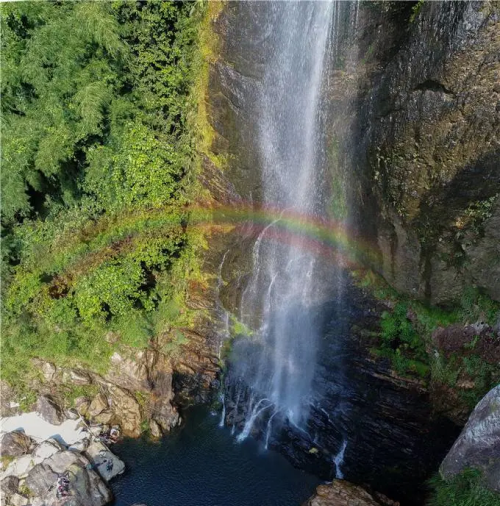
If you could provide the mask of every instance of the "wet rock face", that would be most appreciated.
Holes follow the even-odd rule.
[[[342,480],[335,480],[329,485],[320,485],[317,489],[315,495],[310,498],[303,506],[399,506],[398,502],[393,501],[377,493],[375,497],[362,488],[346,481]]]
[[[486,485],[493,490],[500,493],[500,385],[491,390],[477,405],[460,435],[442,463],[440,470],[444,477],[448,478],[458,474],[468,468],[475,468],[482,471],[482,476]]]
[[[370,353],[371,342],[369,336],[379,332],[379,316],[385,307],[356,287],[349,284],[345,287],[343,305],[334,302],[314,310],[322,324],[322,337],[310,401],[309,419],[306,425],[298,428],[276,415],[271,422],[272,430],[268,438],[269,412],[255,421],[253,435],[268,442],[269,447],[283,454],[296,466],[328,480],[338,477],[369,485],[396,500],[400,500],[409,505],[421,505],[426,491],[425,482],[437,468],[459,432],[458,428],[443,417],[436,416],[432,411],[429,393],[420,381],[395,376],[386,360],[375,360]],[[236,407],[235,401],[240,395],[240,401],[248,394],[237,385],[230,385],[230,370],[226,377],[226,422],[242,431],[246,414]],[[339,453],[344,448],[342,459]]]
[[[362,169],[359,180],[361,200],[353,194],[358,212],[359,229],[376,244],[382,259],[374,264],[389,282],[399,291],[437,303],[450,303],[458,300],[465,285],[477,284],[498,300],[500,296],[500,264],[498,250],[500,210],[500,158],[499,83],[500,19],[498,5],[493,2],[430,2],[424,4],[413,22],[409,22],[410,12],[401,10],[399,6],[380,9],[365,4],[360,13],[359,53],[364,56],[358,67],[358,115],[352,130],[358,148],[352,162]],[[401,33],[398,38],[392,34],[398,26]]]

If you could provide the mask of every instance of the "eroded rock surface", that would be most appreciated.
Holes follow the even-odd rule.
[[[9,433],[3,434],[0,443],[0,456],[18,457],[27,453],[29,453],[33,446],[34,442],[31,438],[21,431],[14,431]]]
[[[442,463],[440,470],[444,477],[448,478],[458,474],[467,468],[475,468],[481,470],[485,482],[489,488],[500,493],[500,385],[491,390],[479,403],[474,410],[462,432]]]
[[[45,420],[50,423],[56,425],[60,425],[64,421],[65,417],[61,409],[57,404],[51,397],[47,396],[39,396],[37,403],[37,411],[41,416]]]
[[[391,500],[380,494],[376,494],[375,497],[364,489],[345,480],[334,480],[331,484],[318,486],[315,495],[310,498],[303,506],[397,506],[400,504]]]
[[[69,481],[69,496],[64,503],[68,506],[102,506],[108,503],[112,498],[111,492],[96,472],[90,469],[89,462],[83,455],[69,451],[62,451],[50,457],[34,467],[29,473],[26,479],[26,486],[48,506],[60,504],[60,500],[56,497],[57,481],[58,476],[67,473]]]

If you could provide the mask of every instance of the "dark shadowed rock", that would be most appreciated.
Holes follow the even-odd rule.
[[[5,478],[0,482],[0,489],[2,493],[2,497],[6,500],[13,494],[17,493],[19,485],[19,479],[14,476],[9,476]]]
[[[65,419],[63,412],[53,399],[47,396],[40,396],[38,399],[36,409],[43,419],[52,424],[56,425],[60,425]]]
[[[441,465],[440,471],[446,479],[459,474],[467,468],[476,468],[482,471],[485,482],[488,487],[500,493],[500,384],[489,392],[478,404],[471,415],[465,427]]]
[[[4,434],[1,440],[0,447],[0,455],[5,456],[18,457],[27,453],[29,453],[31,448],[34,443],[32,439],[23,432],[19,431],[15,431],[8,433]]]

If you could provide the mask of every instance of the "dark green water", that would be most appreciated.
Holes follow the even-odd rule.
[[[271,451],[265,451],[259,443],[250,438],[238,444],[229,429],[218,427],[219,417],[213,416],[204,408],[193,408],[186,413],[186,424],[157,443],[152,443],[145,440],[126,440],[114,446],[113,450],[126,464],[127,472],[114,480],[111,485],[116,498],[115,506],[129,506],[137,502],[153,506],[298,506],[312,494],[320,481],[315,477],[292,467],[284,457]]]

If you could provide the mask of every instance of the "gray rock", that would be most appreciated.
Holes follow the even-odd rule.
[[[150,432],[153,438],[160,438],[162,434],[161,428],[160,427],[158,423],[154,420],[150,420],[149,426],[150,430]]]
[[[53,399],[47,396],[42,396],[38,398],[37,405],[36,409],[43,419],[52,424],[56,425],[60,425],[65,419],[63,412]]]
[[[92,470],[88,459],[79,453],[68,451],[64,451],[51,456],[42,463],[37,465],[30,471],[26,480],[26,485],[37,498],[41,499],[46,506],[55,506],[61,503],[56,498],[56,487],[58,475],[68,472],[70,497],[63,502],[67,506],[105,506],[112,498],[111,493],[98,474]]]
[[[45,460],[45,459],[50,457],[60,451],[62,451],[65,449],[63,445],[56,440],[51,438],[44,441],[37,447],[33,453],[35,459]]]
[[[13,506],[27,506],[29,502],[28,498],[18,493],[14,493],[10,498],[9,503]]]
[[[88,413],[92,418],[98,415],[108,408],[108,401],[105,395],[99,392],[94,398],[90,404],[88,409]]]
[[[125,464],[106,447],[102,442],[94,441],[89,446],[86,451],[86,455],[94,466],[101,477],[108,482],[116,476],[123,473],[125,469]]]
[[[86,451],[90,444],[90,440],[88,438],[84,438],[84,439],[75,443],[68,448],[68,449],[72,451],[76,451],[81,453],[85,451]]]
[[[4,434],[1,440],[0,447],[0,455],[3,456],[19,457],[20,456],[29,453],[33,444],[33,440],[23,432],[19,431],[14,431],[9,433]]]
[[[32,455],[27,454],[17,458],[10,463],[0,476],[0,479],[10,476],[14,476],[20,478],[26,477],[30,471],[37,463]]]
[[[0,481],[0,489],[4,498],[8,499],[12,495],[18,492],[19,483],[19,479],[14,476],[9,476]]]
[[[500,493],[500,384],[489,392],[478,404],[470,416],[468,421],[455,443],[445,458],[441,466],[440,471],[445,478],[449,478],[458,474],[467,468],[476,468],[482,471],[485,484],[491,489]]]
[[[57,370],[56,366],[49,362],[43,362],[41,366],[42,373],[44,377],[47,382],[51,382],[53,380]]]

